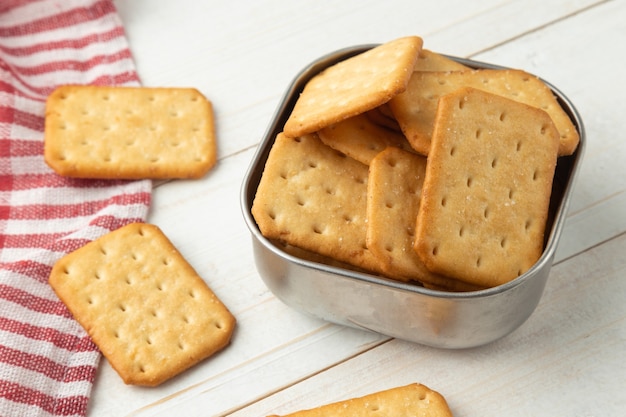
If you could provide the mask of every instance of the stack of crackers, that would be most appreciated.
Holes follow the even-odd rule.
[[[580,140],[576,128],[544,81],[519,69],[473,69],[443,55],[423,48],[423,39],[411,35],[377,46],[325,69],[306,84],[270,151],[251,211],[263,235],[293,254],[439,290],[472,291],[501,285],[525,273],[541,257],[554,173],[558,157],[574,153]]]

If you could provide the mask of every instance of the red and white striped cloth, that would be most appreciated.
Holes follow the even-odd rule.
[[[74,321],[47,283],[50,269],[58,258],[109,231],[131,222],[145,220],[150,202],[152,184],[148,181],[102,181],[67,179],[56,175],[43,161],[43,135],[45,98],[56,86],[65,84],[138,85],[139,81],[122,25],[112,0],[0,0],[0,416],[84,416],[101,355],[82,328]]]

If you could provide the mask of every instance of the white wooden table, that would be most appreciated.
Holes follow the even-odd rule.
[[[137,0],[117,0],[141,79],[145,86],[195,86],[211,99],[215,106],[219,144],[219,163],[204,179],[155,184],[149,221],[161,227],[239,320],[229,348],[156,389],[126,386],[103,358],[89,408],[89,416],[263,416],[290,412],[413,382],[423,383],[445,395],[455,416],[626,416],[626,196],[625,69],[626,65],[626,2],[619,0],[536,0],[342,1],[313,0],[299,1],[258,0],[253,2]],[[239,195],[243,176],[284,91],[298,71],[320,56],[347,46],[383,42],[407,35],[421,35],[426,49],[523,69],[541,76],[560,88],[580,111],[587,130],[587,148],[557,256],[544,296],[532,317],[514,333],[490,345],[468,350],[440,350],[323,322],[290,309],[268,291],[254,267],[250,236],[241,215]]]

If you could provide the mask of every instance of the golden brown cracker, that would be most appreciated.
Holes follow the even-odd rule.
[[[414,71],[461,71],[470,70],[471,68],[461,63],[436,52],[426,49],[421,49]]]
[[[369,165],[370,161],[380,152],[389,146],[392,146],[408,150],[412,150],[406,139],[402,134],[380,126],[373,122],[364,114],[360,114],[332,125],[320,130],[318,134],[323,143],[351,157],[364,164]]]
[[[378,266],[375,259],[365,246],[366,228],[366,195],[368,170],[367,166],[342,154],[323,144],[315,133],[294,139],[279,133],[269,153],[251,210],[262,234],[269,239],[279,239],[291,245],[369,270],[376,270]]]
[[[311,79],[305,86],[284,126],[285,136],[296,137],[315,132],[332,124],[372,109],[388,101],[394,96],[405,89],[414,67],[422,44],[422,38],[411,36],[394,40],[373,48],[329,67]]]
[[[113,367],[127,384],[156,386],[212,355],[229,344],[235,324],[234,317],[186,261],[158,227],[150,224],[134,223],[115,230],[63,257],[53,267],[49,280],[51,286],[78,322],[82,325]]]
[[[470,71],[440,72],[415,72],[411,78],[405,92],[395,97],[388,103],[403,132],[415,150],[424,155],[428,155],[434,126],[434,121],[438,100],[442,96],[463,87],[471,87],[500,95],[525,104],[545,110],[551,117],[560,133],[560,144],[559,155],[568,155],[574,152],[579,142],[579,135],[570,118],[559,104],[549,87],[537,77],[520,70],[479,69]]]
[[[166,88],[120,87],[67,85],[57,88],[48,98],[46,105],[44,143],[44,157],[47,164],[60,175],[69,177],[111,179],[138,179],[199,178],[215,165],[217,155],[214,120],[212,105],[198,90],[190,88]]]
[[[545,111],[493,94],[470,88],[466,88],[441,97],[437,113],[432,147],[428,158],[420,210],[418,214],[415,249],[430,271],[479,286],[490,287],[505,283],[526,272],[541,256],[544,240],[544,232],[559,144],[559,135],[550,117]]]
[[[387,276],[395,279],[416,281],[453,291],[466,291],[478,289],[475,286],[432,273],[424,264],[414,250],[416,220],[419,209],[426,166],[426,158],[394,147],[389,147],[374,158],[369,167],[367,217],[367,247],[380,261]]]
[[[401,133],[400,127],[388,108],[388,102],[382,105],[375,108],[364,113],[372,122],[382,127]]]
[[[420,416],[427,417],[453,417],[444,396],[422,384],[413,383],[408,385],[388,389],[363,396],[333,403],[310,409],[298,411],[282,416],[286,417],[320,417],[324,416],[343,417],[377,417],[381,416],[408,417]],[[268,417],[280,417],[274,415]]]

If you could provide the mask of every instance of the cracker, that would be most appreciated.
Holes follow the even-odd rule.
[[[150,224],[133,223],[115,230],[63,257],[54,265],[49,278],[50,285],[75,318],[85,329],[115,370],[127,384],[156,386],[212,355],[229,344],[235,324],[234,317],[180,254],[159,228]]]
[[[559,155],[571,155],[575,150],[579,141],[579,135],[570,118],[560,105],[547,85],[536,77],[521,70],[479,69],[481,70],[445,72],[415,72],[411,78],[405,92],[395,97],[388,103],[403,132],[415,150],[425,155],[429,153],[438,99],[442,96],[463,87],[471,87],[499,95],[545,110],[552,118],[560,134],[560,144]]]
[[[388,108],[388,103],[385,103],[375,108],[364,113],[372,122],[382,127],[390,129],[396,132],[402,132],[399,125]]]
[[[444,396],[422,384],[414,383],[407,385],[393,388],[373,393],[363,396],[333,403],[310,409],[297,411],[282,417],[320,417],[324,416],[343,417],[373,417],[383,416],[406,417],[420,416],[427,417],[453,417]],[[274,415],[268,417],[280,417]]]
[[[470,70],[470,68],[456,61],[441,54],[425,49],[421,49],[414,71],[461,71]]]
[[[89,86],[61,86],[51,93],[46,104],[44,143],[44,157],[47,164],[60,175],[69,177],[111,179],[140,179],[199,178],[215,165],[216,159],[215,127],[212,105],[200,92],[191,88],[156,88]]]
[[[426,167],[426,158],[394,147],[389,147],[374,158],[369,166],[367,217],[367,233],[366,240],[369,250],[379,259],[387,276],[397,279],[415,281],[455,291],[476,290],[475,286],[432,273],[424,264],[413,248],[415,240],[415,224],[419,208]]]
[[[559,143],[559,134],[548,114],[544,111],[497,95],[470,88],[463,89],[440,98],[433,137],[433,142],[427,165],[420,209],[417,218],[415,249],[422,260],[431,271],[476,285],[490,287],[505,283],[524,273],[538,260],[543,250],[544,234]]]
[[[373,48],[329,67],[311,79],[305,86],[284,126],[284,134],[290,137],[297,137],[310,133],[316,132],[324,127],[372,109],[388,101],[394,96],[405,89],[416,62],[423,40],[415,35],[397,39]]]
[[[351,157],[364,164],[369,165],[370,161],[381,151],[390,146],[411,150],[411,148],[403,134],[394,131],[380,126],[375,123],[365,114],[359,114],[320,130],[318,134],[323,143]]]
[[[262,234],[269,239],[281,240],[291,245],[329,257],[371,271],[377,270],[378,266],[375,259],[366,247],[366,197],[368,170],[367,166],[342,154],[323,144],[317,135],[313,134],[293,139],[279,133],[268,156],[251,210]]]

